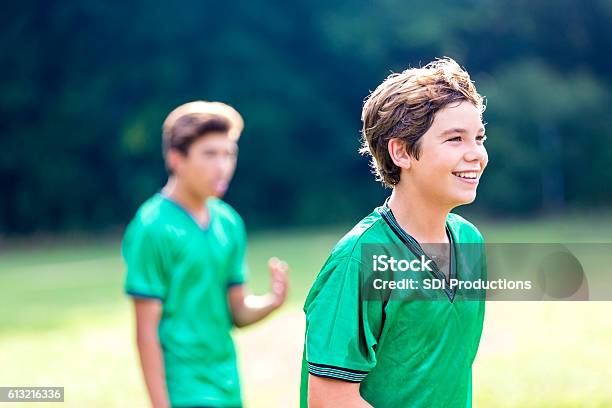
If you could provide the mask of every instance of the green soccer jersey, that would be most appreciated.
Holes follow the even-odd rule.
[[[241,406],[241,396],[235,349],[230,333],[233,326],[227,298],[228,287],[245,282],[246,272],[245,260],[246,236],[244,225],[240,217],[229,205],[218,199],[209,199],[206,204],[210,215],[208,227],[202,228],[184,208],[161,194],[156,194],[142,205],[126,230],[122,250],[127,267],[125,290],[130,296],[161,299],[162,311],[158,332],[163,354],[167,387],[172,406],[203,406],[232,407]]]
[[[484,279],[486,275],[482,236],[474,226],[458,215],[449,214],[446,223],[447,233],[451,243],[449,276],[445,277],[434,265],[433,271],[421,272],[420,287],[402,292],[398,297],[374,291],[366,293],[372,282],[368,275],[372,270],[370,259],[362,254],[378,247],[378,253],[389,255],[399,253],[393,248],[404,248],[404,257],[414,260],[426,255],[421,246],[400,227],[386,203],[360,222],[337,243],[317,277],[305,302],[306,330],[302,365],[301,408],[307,408],[308,374],[358,383],[361,396],[376,408],[471,407],[471,368],[479,345],[484,319],[484,294],[463,293],[460,287],[425,290],[423,283],[427,278],[442,280]],[[472,246],[464,251],[462,245]]]

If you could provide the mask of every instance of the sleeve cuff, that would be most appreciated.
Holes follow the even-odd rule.
[[[130,290],[126,290],[126,294],[132,297],[140,298],[153,299],[163,300],[162,296],[146,293],[145,293],[138,291]]]
[[[310,374],[321,377],[336,379],[351,382],[358,383],[364,380],[368,374],[368,372],[364,371],[355,370],[334,366],[312,363],[308,362],[308,370]]]

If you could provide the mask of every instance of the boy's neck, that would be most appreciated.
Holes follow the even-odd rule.
[[[410,235],[420,243],[449,243],[446,233],[446,221],[450,208],[434,203],[422,196],[419,191],[412,186],[401,183],[395,186],[388,203],[389,207],[400,226]]]
[[[204,226],[208,223],[209,215],[206,205],[207,197],[203,198],[195,195],[178,180],[174,177],[171,176],[162,190],[162,194],[171,199],[182,206],[185,210],[189,212],[192,216],[200,225]]]

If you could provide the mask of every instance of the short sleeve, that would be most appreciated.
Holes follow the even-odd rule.
[[[137,222],[133,221],[128,227],[125,234],[122,246],[122,252],[126,265],[127,269],[125,281],[125,292],[129,295],[136,297],[155,298],[162,300],[166,297],[167,291],[167,282],[164,274],[162,262],[161,246],[159,243],[160,237],[155,235]]]
[[[305,304],[306,320],[306,333],[305,348],[309,374],[317,376],[331,378],[352,382],[361,382],[376,364],[375,348],[380,332],[382,312],[381,302],[375,303],[362,300],[360,294],[360,275],[361,263],[355,259],[348,257],[340,259],[329,259],[319,274]]]
[[[233,255],[229,262],[227,283],[228,287],[244,284],[247,280],[248,276],[248,268],[246,260],[247,240],[246,230],[243,222],[237,215],[236,217],[234,240],[234,246]]]

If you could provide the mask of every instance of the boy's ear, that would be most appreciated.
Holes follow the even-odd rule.
[[[172,170],[172,172],[176,174],[179,169],[180,165],[182,162],[184,156],[183,155],[180,151],[171,148],[167,151],[166,156],[167,167]]]
[[[397,138],[393,138],[388,141],[388,151],[391,158],[395,165],[403,169],[407,169],[411,167],[412,158],[408,152],[406,148],[405,142]]]

